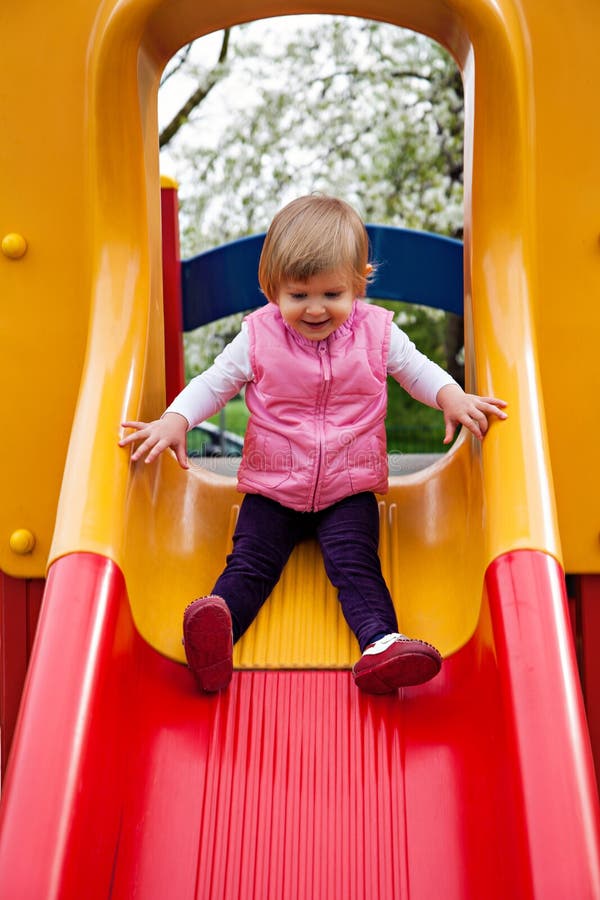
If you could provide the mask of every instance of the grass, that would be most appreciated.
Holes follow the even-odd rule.
[[[228,402],[224,410],[224,430],[232,432],[241,436],[245,434],[249,413],[242,397],[238,396]],[[222,424],[221,414],[217,414],[209,419],[208,421],[220,427]]]

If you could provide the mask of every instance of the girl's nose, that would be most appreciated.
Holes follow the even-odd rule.
[[[306,314],[315,317],[322,315],[325,310],[325,306],[323,302],[319,300],[314,300],[307,303],[306,310]]]

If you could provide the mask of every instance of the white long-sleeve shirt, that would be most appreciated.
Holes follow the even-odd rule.
[[[165,411],[179,413],[187,419],[190,429],[214,415],[248,383],[255,379],[251,363],[248,329],[244,321],[240,332],[216,358],[212,366],[193,379],[189,383]],[[446,385],[457,383],[451,376],[417,349],[407,335],[392,322],[387,366],[387,372],[415,399],[433,408],[439,408],[436,398],[440,389]]]

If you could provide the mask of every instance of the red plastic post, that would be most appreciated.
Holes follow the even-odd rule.
[[[44,585],[44,579],[19,579],[0,572],[0,742],[1,770],[4,775],[13,736],[24,683],[41,604]]]
[[[182,331],[183,327],[180,254],[178,216],[178,198],[176,185],[161,186],[162,247],[164,324],[165,366],[166,398],[168,405],[185,385]]]
[[[0,879],[6,896],[40,898],[108,897],[121,807],[123,770],[119,763],[129,737],[130,704],[126,703],[131,679],[124,667],[132,630],[122,574],[111,561],[92,554],[79,553],[59,558],[51,567],[16,730],[0,806]],[[83,875],[89,880],[82,893]]]
[[[521,775],[521,819],[528,837],[529,862],[534,898],[600,897],[600,823],[596,780],[572,637],[563,572],[555,559],[541,552],[522,550],[501,556],[490,565],[486,577],[503,698],[512,734],[512,759]]]
[[[600,776],[600,656],[598,649],[600,638],[600,574],[583,574],[576,578],[576,588],[580,604],[581,624],[581,673],[589,728],[597,776]]]

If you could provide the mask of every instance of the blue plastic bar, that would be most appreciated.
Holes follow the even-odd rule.
[[[463,247],[460,241],[433,234],[388,226],[367,225],[372,249],[371,258],[376,266],[376,277],[369,289],[369,295],[381,299],[411,302],[460,314],[463,309]],[[223,245],[182,262],[183,327],[186,332],[230,314],[250,310],[267,302],[258,287],[257,272],[264,234],[259,234]]]

